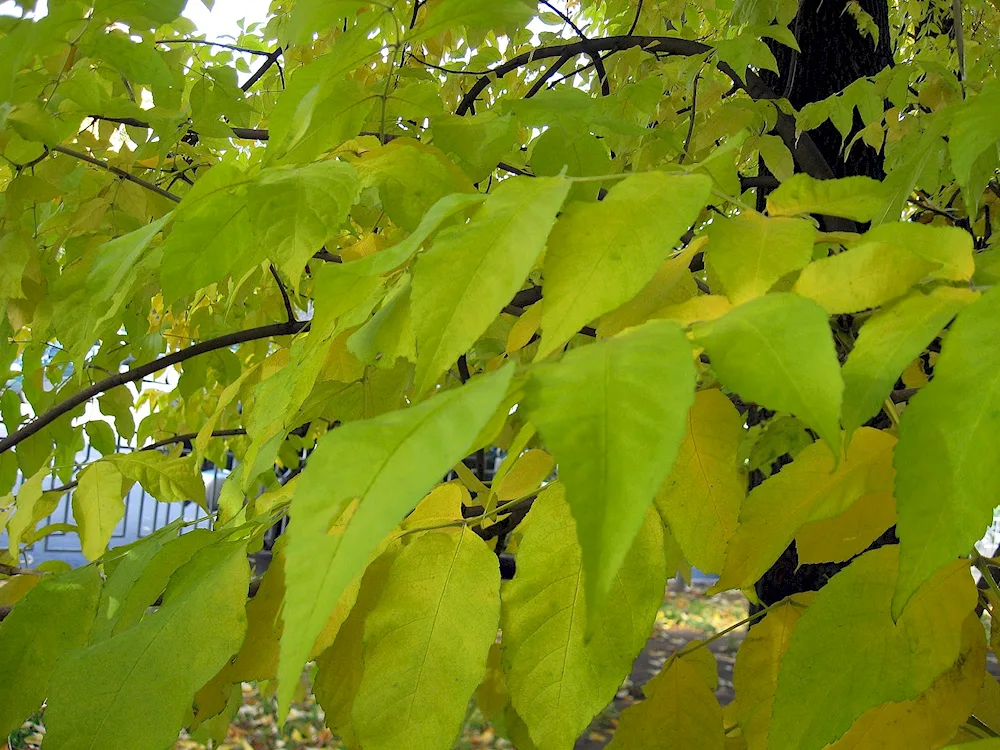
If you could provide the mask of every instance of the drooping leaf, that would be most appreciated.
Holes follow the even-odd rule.
[[[72,653],[60,662],[49,692],[46,713],[46,741],[52,748],[137,748],[163,747],[174,742],[196,691],[210,679],[239,647],[246,628],[244,605],[250,575],[244,543],[224,542],[205,548],[174,576],[163,598],[162,608],[140,624],[100,643]]]
[[[718,573],[722,568],[726,545],[736,529],[746,485],[737,462],[737,456],[744,430],[743,419],[728,398],[719,390],[698,391],[688,417],[687,431],[672,469],[656,496],[656,505],[688,560],[700,570],[709,573]]]
[[[815,563],[846,561],[859,554],[897,522],[896,503],[891,491],[878,491],[861,496],[846,510],[838,516],[808,523],[799,529],[795,538],[797,557],[800,565]]]
[[[459,732],[470,697],[483,676],[489,647],[495,642],[500,615],[499,572],[495,555],[473,531],[466,528],[429,532],[408,543],[394,560],[378,604],[365,620],[363,677],[353,701],[352,722],[360,745],[367,748],[397,748],[402,744],[415,748],[446,747]]]
[[[900,541],[900,575],[893,601],[893,614],[898,618],[912,595],[932,574],[958,556],[966,554],[992,520],[992,510],[1000,491],[1000,465],[992,459],[1000,439],[1000,290],[994,289],[960,312],[950,328],[930,384],[913,397],[902,418],[895,462],[897,471],[896,492],[899,520],[897,531]]]
[[[86,566],[64,574],[46,576],[19,601],[0,624],[0,735],[5,737],[20,726],[33,713],[38,710],[48,694],[49,684],[59,659],[68,652],[86,645],[96,612],[101,586],[101,578],[96,566]]]
[[[73,493],[73,516],[79,529],[82,553],[91,561],[103,554],[115,528],[125,513],[124,497],[132,483],[124,477],[113,462],[98,461],[82,470],[78,479],[79,484]]]
[[[807,265],[812,258],[815,229],[811,222],[803,219],[770,218],[755,214],[746,214],[734,219],[715,219],[709,229],[710,244],[707,254],[708,264],[721,282],[729,300],[736,305],[763,295],[782,277]]]
[[[497,187],[469,223],[449,228],[439,233],[430,249],[419,258],[414,271],[412,304],[418,347],[416,386],[417,393],[426,393],[444,370],[451,366],[476,340],[521,287],[542,249],[571,183],[559,178],[521,178],[506,181]]]
[[[705,655],[711,662],[711,675],[717,679],[714,656],[706,647],[688,655],[683,654],[672,657],[658,674],[644,686],[645,700],[624,710],[610,748],[647,749],[673,747],[705,748],[709,750],[721,750],[726,746],[722,710],[714,692],[714,684],[706,680],[703,665],[697,661]]]
[[[347,424],[327,434],[310,457],[310,465],[300,479],[290,511],[297,520],[289,531],[284,622],[279,674],[279,703],[283,714],[287,711],[294,685],[314,643],[344,590],[361,571],[379,542],[465,454],[480,428],[496,409],[506,391],[513,371],[505,368],[493,374],[477,378],[465,386],[435,396],[419,405],[369,420]],[[327,532],[338,517],[344,525],[335,535]]]
[[[742,305],[716,320],[696,325],[693,329],[696,342],[705,347],[710,358],[713,371],[726,386],[743,397],[775,410],[793,413],[817,432],[835,454],[839,454],[841,441],[839,418],[843,387],[837,356],[825,313],[813,302],[789,293],[774,293]]]
[[[939,287],[926,294],[916,291],[876,314],[864,324],[842,370],[845,387],[842,417],[845,431],[848,437],[862,424],[877,413],[905,368],[964,306],[972,302],[977,296],[970,291],[945,287]]]
[[[892,459],[896,440],[892,435],[872,428],[862,428],[856,434],[849,453],[837,463],[823,444],[815,443],[804,449],[792,463],[754,489],[747,497],[740,509],[739,524],[727,547],[724,566],[715,590],[751,586],[773,563],[805,524],[838,516],[866,494],[892,492],[894,474]]]
[[[735,709],[741,731],[749,750],[767,750],[773,704],[783,657],[788,648],[795,627],[806,608],[815,598],[814,592],[797,594],[774,605],[763,618],[755,623],[738,649],[733,672],[733,685],[736,692]]]
[[[408,37],[408,41],[417,41],[441,33],[447,29],[462,26],[477,30],[510,26],[515,28],[524,24],[530,17],[534,8],[522,0],[499,0],[484,5],[476,0],[443,0],[433,5],[428,11],[427,15]]]
[[[653,321],[608,340],[569,351],[559,362],[536,368],[529,383],[525,403],[529,416],[559,465],[559,472],[576,523],[587,577],[585,595],[590,610],[599,611],[642,524],[656,492],[671,468],[683,438],[687,412],[693,400],[695,375],[689,343],[677,325],[664,321]]]
[[[542,340],[535,359],[543,358],[564,344],[583,326],[623,304],[640,292],[661,266],[680,237],[695,221],[708,199],[711,181],[703,175],[671,176],[657,171],[633,175],[615,185],[604,200],[596,203],[571,203],[552,231],[543,266],[545,302],[542,312]]]
[[[600,611],[588,611],[584,597],[585,577],[574,522],[561,483],[554,483],[539,495],[521,527],[523,534],[517,553],[517,576],[502,587],[502,661],[513,706],[528,728],[533,743],[540,750],[554,750],[571,746],[596,714],[612,699],[649,635],[655,613],[662,600],[665,579],[662,523],[651,509]],[[594,635],[589,640],[584,636],[589,622]]]
[[[843,735],[863,713],[888,701],[912,700],[930,687],[934,680],[952,665],[960,653],[963,623],[976,604],[976,591],[965,561],[956,561],[934,574],[895,623],[891,615],[891,604],[898,568],[899,548],[887,546],[862,555],[823,587],[797,624],[788,649],[782,660],[774,702],[769,748],[773,750],[823,748]]]

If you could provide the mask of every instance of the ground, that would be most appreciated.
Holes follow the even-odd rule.
[[[641,686],[657,673],[669,655],[693,640],[708,638],[747,617],[747,601],[741,595],[730,592],[711,597],[704,596],[704,587],[695,586],[680,592],[668,592],[658,613],[653,635],[636,661],[632,672],[613,701],[594,721],[577,743],[576,750],[596,750],[605,746],[611,739],[621,711],[642,697]],[[314,750],[343,747],[323,724],[323,713],[311,693],[304,692],[302,699],[295,704],[285,725],[277,726],[274,697],[263,697],[255,685],[243,684],[244,702],[229,730],[226,741],[213,750]],[[724,706],[733,699],[732,674],[736,651],[746,631],[743,626],[709,644],[717,658],[720,679],[717,693]],[[493,733],[492,729],[473,708],[455,750],[512,749],[511,744]],[[40,747],[44,732],[40,717],[34,717],[22,730],[12,735],[10,750],[34,750]],[[175,750],[206,750],[206,745],[183,739],[178,741]]]

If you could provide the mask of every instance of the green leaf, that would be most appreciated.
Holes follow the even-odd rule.
[[[84,426],[85,431],[90,441],[90,444],[103,456],[107,456],[116,452],[117,448],[114,432],[109,424],[105,421],[100,419],[95,419],[87,422]]]
[[[256,240],[275,263],[291,280],[297,281],[307,262],[339,228],[356,198],[359,187],[357,173],[351,165],[337,160],[327,160],[300,167],[281,167],[264,170],[248,188],[248,200],[254,208],[249,220]]]
[[[523,27],[533,15],[535,6],[522,0],[496,0],[485,4],[476,0],[443,0],[431,6],[422,22],[407,36],[406,41],[413,43],[439,34],[447,29],[463,26],[471,30],[485,30],[502,27],[509,28]]]
[[[162,245],[161,280],[165,302],[170,303],[222,279],[236,269],[248,269],[264,258],[250,243],[249,214],[245,187],[246,177],[238,168],[224,163],[214,167],[198,180],[176,210],[172,230]]]
[[[946,338],[931,382],[912,398],[902,417],[896,457],[896,492],[899,520],[897,531],[900,541],[900,575],[893,601],[893,615],[898,617],[917,588],[934,573],[956,557],[966,555],[992,520],[992,510],[1000,493],[1000,465],[994,460],[1000,441],[1000,290],[994,289],[958,314]]]
[[[743,418],[722,391],[714,390],[696,392],[694,404],[688,414],[687,431],[671,471],[656,496],[656,505],[688,560],[700,570],[709,573],[718,573],[722,568],[726,546],[736,529],[741,505],[745,495],[746,479],[741,472],[737,457],[744,433]]]
[[[605,145],[585,128],[563,127],[555,125],[550,127],[536,139],[532,147],[531,156],[531,166],[535,176],[557,176],[584,177],[609,175],[613,171],[611,159]],[[572,186],[568,199],[594,201],[602,187],[599,180],[577,183]]]
[[[819,750],[843,735],[866,710],[887,702],[914,699],[932,684],[935,678],[951,666],[960,652],[963,622],[975,606],[977,595],[966,561],[953,561],[923,586],[895,624],[890,611],[899,563],[900,549],[893,545],[866,553],[829,581],[799,620],[780,669],[770,732],[769,750]]]
[[[775,410],[793,413],[818,433],[836,456],[840,453],[839,417],[843,388],[838,361],[826,314],[813,302],[789,293],[773,293],[740,306],[718,319],[697,325],[692,329],[697,343],[704,346],[710,358],[713,371],[726,387],[740,394],[743,398]]]
[[[442,393],[418,405],[369,420],[346,424],[322,437],[298,483],[290,512],[297,521],[290,527],[287,554],[287,591],[283,615],[285,626],[279,670],[279,713],[286,714],[298,675],[327,618],[351,580],[360,573],[377,544],[466,453],[479,430],[496,409],[507,390],[513,370],[505,368],[493,374],[476,378],[462,387]],[[345,525],[336,535],[327,532],[339,517]]]
[[[862,496],[892,491],[894,475],[892,460],[895,437],[869,427],[858,431],[846,457],[837,462],[824,445],[814,443],[803,450],[792,463],[751,491],[740,509],[739,524],[726,549],[725,565],[714,589],[718,591],[752,586],[770,567],[794,538],[798,530],[807,523],[839,516]]]
[[[68,652],[81,647],[87,643],[96,610],[102,579],[96,567],[87,566],[61,575],[47,575],[18,602],[0,624],[0,736],[5,737],[20,726],[33,713],[38,710],[48,694],[50,680],[61,657]]]
[[[512,115],[497,116],[491,112],[475,116],[448,115],[432,120],[434,142],[444,153],[454,155],[474,182],[480,182],[496,169],[498,164],[515,146],[519,125]]]
[[[418,350],[416,391],[421,394],[430,390],[441,373],[453,364],[479,337],[521,287],[543,247],[571,184],[562,178],[514,178],[502,181],[468,223],[450,227],[440,232],[429,250],[418,259],[414,270],[412,303]]]
[[[709,198],[711,179],[700,175],[672,176],[659,171],[634,174],[615,185],[604,200],[596,203],[571,203],[553,229],[543,266],[545,301],[542,312],[542,340],[535,359],[543,358],[563,345],[583,326],[623,304],[640,292],[662,265],[681,236],[694,223]]]
[[[111,300],[118,289],[127,283],[140,259],[156,236],[172,216],[171,212],[156,220],[134,231],[109,241],[97,248],[92,266],[87,277],[87,293],[95,303],[100,304]]]
[[[735,219],[715,218],[708,230],[710,244],[706,254],[706,262],[724,287],[726,295],[735,306],[763,295],[782,277],[807,265],[812,259],[815,229],[810,221],[784,218],[770,218],[751,213],[741,215]]]
[[[496,639],[500,613],[500,577],[495,554],[469,527],[427,533],[408,543],[394,560],[379,603],[365,619],[363,676],[353,703],[352,718],[359,744],[366,748],[437,748],[449,746],[461,728],[471,696],[484,674],[488,651]]]
[[[703,648],[692,652],[671,657],[662,670],[643,686],[645,700],[627,708],[622,714],[612,742],[607,746],[612,750],[616,748],[640,749],[683,747],[710,750],[722,750],[726,745],[722,709],[715,694],[715,684],[717,680],[715,657],[709,649]],[[705,679],[706,665],[715,681],[710,682]]]
[[[362,190],[371,187],[377,188],[384,209],[391,220],[400,227],[410,231],[416,230],[425,214],[443,197],[456,192],[473,192],[473,188],[467,177],[437,149],[406,138],[398,138],[385,145],[368,152],[356,163]]]
[[[969,282],[975,270],[973,239],[970,233],[956,226],[943,226],[927,225],[915,222],[884,223],[868,231],[862,237],[863,242],[881,242],[906,248],[916,255],[937,266],[930,274],[930,278],[961,282]]]
[[[652,321],[606,341],[569,351],[559,362],[534,369],[525,400],[526,411],[556,460],[577,527],[587,579],[586,598],[590,610],[600,610],[657,491],[670,470],[683,439],[687,412],[693,400],[695,375],[689,343],[678,325],[667,321]]]
[[[77,486],[72,495],[73,517],[77,525],[83,554],[90,560],[95,560],[104,553],[115,528],[125,513],[124,497],[133,482],[126,479],[113,462],[101,460],[88,466],[80,472]]]
[[[206,489],[196,465],[191,457],[171,458],[154,450],[112,455],[101,460],[113,463],[118,470],[129,480],[138,482],[153,499],[162,502],[193,501],[205,508],[206,500]]]
[[[887,191],[883,184],[871,178],[858,176],[826,180],[818,180],[806,174],[797,174],[784,182],[767,196],[767,211],[772,216],[793,216],[803,214],[818,214],[845,218],[861,222],[870,221],[882,207],[887,197]]]
[[[0,300],[11,298],[22,298],[24,294],[22,287],[22,277],[32,256],[32,248],[31,241],[24,235],[18,232],[9,232],[0,239]]]
[[[8,548],[11,557],[17,559],[19,555],[19,545],[22,537],[27,532],[34,530],[36,524],[49,513],[39,509],[46,505],[43,500],[42,482],[50,474],[51,469],[46,463],[37,472],[23,482],[18,489],[15,500],[16,510],[7,522]]]
[[[134,627],[62,659],[52,682],[46,709],[46,742],[53,748],[141,748],[164,747],[174,743],[196,691],[212,677],[240,647],[246,628],[244,605],[250,576],[244,543],[226,542],[206,547],[172,578],[159,610]]]
[[[533,742],[539,750],[558,750],[572,745],[594,716],[610,702],[648,639],[666,580],[662,523],[651,508],[600,611],[588,610],[583,594],[586,583],[574,522],[561,483],[551,484],[539,495],[519,529],[523,534],[517,549],[517,575],[502,587],[502,661],[513,706],[527,725]],[[588,627],[594,632],[591,638],[585,638]]]
[[[971,98],[955,111],[948,135],[948,143],[952,169],[959,184],[965,186],[970,183],[975,162],[989,149],[994,148],[1000,137],[1000,86],[997,81],[989,81],[980,94]]]
[[[927,295],[917,290],[876,314],[865,322],[842,370],[845,387],[842,419],[848,439],[859,426],[878,413],[902,372],[942,330],[957,313],[977,297],[972,291],[939,286]]]

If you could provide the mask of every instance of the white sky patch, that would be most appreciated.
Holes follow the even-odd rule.
[[[270,0],[216,0],[211,11],[200,0],[189,0],[182,14],[195,23],[199,33],[204,34],[207,40],[223,41],[239,34],[238,21],[245,20],[244,27],[255,22],[263,22],[267,21]]]

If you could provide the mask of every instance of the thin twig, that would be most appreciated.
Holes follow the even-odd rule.
[[[955,31],[956,50],[958,61],[958,80],[962,85],[964,94],[964,84],[966,79],[965,62],[965,54],[963,24],[963,10],[961,0],[953,0],[952,4],[953,20],[953,27]]]
[[[50,150],[76,158],[110,172],[121,178],[132,182],[176,203],[181,201],[180,196],[163,189],[156,185],[133,175],[126,171],[95,158],[85,153],[76,151],[57,144]]]
[[[283,302],[287,316],[288,323],[292,324],[297,322],[289,296],[285,287],[279,276],[278,272],[273,263],[270,263],[269,268],[271,274],[275,280],[282,297]]]
[[[701,76],[702,69],[699,69],[694,78],[692,90],[692,101],[691,105],[689,126],[684,144],[683,151],[678,160],[678,164],[683,164],[684,159],[689,155],[692,140],[694,131],[697,108],[698,86]]]
[[[599,53],[593,53],[590,56],[596,72],[601,83],[602,95],[606,96],[610,95],[610,84],[602,58]],[[574,22],[570,17],[555,6],[548,0],[541,0],[542,4],[549,8],[567,24],[582,40],[589,40],[589,38]]]
[[[205,353],[229,347],[241,343],[278,336],[295,335],[308,329],[311,321],[273,324],[235,332],[204,341],[176,351],[147,363],[101,380],[63,400],[10,435],[0,441],[0,454],[9,450],[74,408],[116,387],[139,380],[161,370]]]
[[[182,39],[168,39],[154,40],[154,44],[162,44],[166,45],[173,44],[187,44],[202,45],[222,48],[244,53],[262,56],[270,56],[272,52],[265,50],[258,50],[231,44],[197,39],[184,38]]]
[[[627,31],[627,36],[631,36],[634,32],[637,27],[641,14],[643,6],[643,0],[638,0],[636,12],[635,16],[628,32]]]

